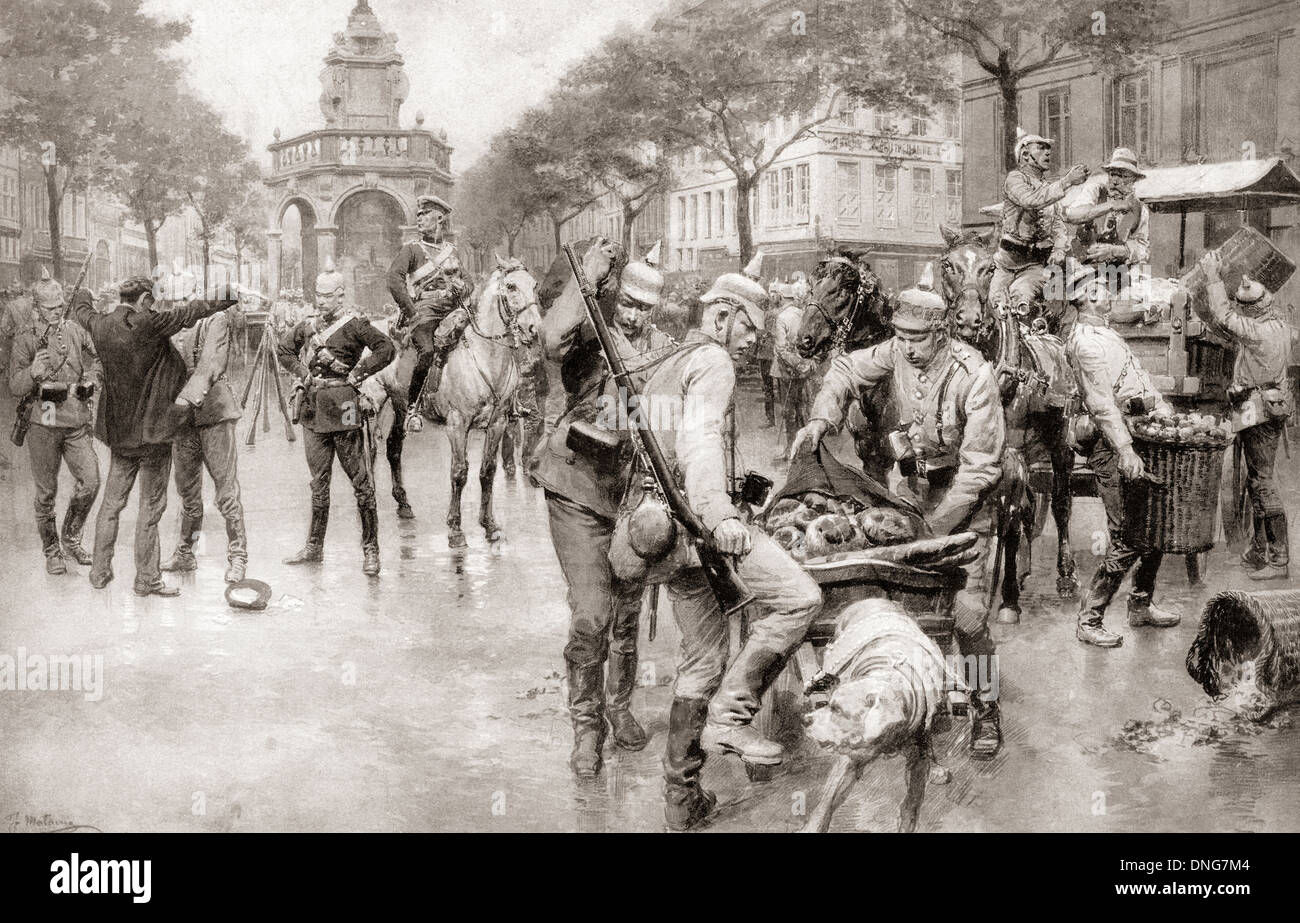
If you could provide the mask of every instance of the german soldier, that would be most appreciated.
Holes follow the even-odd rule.
[[[1131,278],[1129,267],[1146,263],[1149,258],[1149,236],[1150,210],[1137,197],[1134,191],[1135,182],[1146,175],[1138,168],[1136,155],[1128,148],[1117,148],[1100,172],[1088,178],[1075,202],[1063,212],[1065,220],[1079,225],[1077,240],[1082,249],[1084,262],[1097,267],[1117,266],[1116,290],[1127,287]]]
[[[66,317],[64,292],[59,283],[49,278],[34,285],[35,315],[14,332],[8,385],[13,396],[33,396],[29,412],[30,427],[26,438],[36,490],[35,503],[36,520],[49,575],[66,574],[65,555],[82,565],[92,564],[92,556],[81,547],[82,529],[99,490],[99,473],[91,435],[94,412],[94,395],[100,384],[101,369],[90,335],[83,328]],[[55,504],[61,460],[65,462],[77,482],[63,522],[62,540],[56,527]]]
[[[299,379],[295,396],[303,432],[305,452],[311,476],[311,520],[307,545],[283,563],[292,565],[321,562],[329,512],[331,476],[335,455],[352,483],[360,515],[364,574],[375,577],[380,571],[377,512],[372,473],[364,445],[364,410],[358,386],[392,361],[395,351],[392,341],[367,320],[344,308],[345,278],[330,267],[316,278],[316,293],[320,314],[315,320],[304,320],[283,334],[278,347],[279,363]],[[367,347],[371,354],[361,358]]]
[[[236,422],[241,415],[227,374],[232,336],[231,321],[238,308],[211,316],[179,334],[177,346],[190,376],[179,396],[192,425],[185,427],[173,444],[174,480],[182,503],[180,533],[174,555],[160,567],[164,572],[195,571],[197,564],[192,547],[201,533],[203,514],[202,472],[205,466],[215,485],[215,503],[226,524],[228,566],[224,578],[228,584],[244,580],[247,563],[247,540],[238,477]]]
[[[618,449],[576,451],[583,433],[591,434],[614,386],[575,282],[571,277],[542,320],[542,339],[549,359],[560,362],[567,399],[565,411],[528,463],[534,484],[544,488],[553,545],[568,587],[571,621],[565,655],[574,745],[569,765],[579,777],[590,778],[600,771],[607,722],[618,747],[640,751],[647,743],[646,734],[629,709],[637,677],[637,642],[642,586],[619,580],[613,573],[608,554],[623,483]],[[661,297],[664,281],[660,272],[643,263],[630,262],[619,276],[611,331],[632,373],[672,349],[674,341],[649,325],[649,317]],[[583,255],[583,268],[593,285],[609,284],[617,247],[599,239]]]
[[[402,246],[388,270],[388,290],[400,308],[399,325],[410,330],[410,338],[419,353],[408,396],[409,413],[420,413],[415,403],[422,391],[430,395],[438,390],[443,364],[472,316],[465,304],[472,287],[455,246],[443,238],[452,210],[450,205],[434,194],[418,197],[416,222],[421,239]]]
[[[987,295],[991,304],[1014,307],[1021,313],[1040,299],[1049,265],[1062,265],[1068,244],[1066,225],[1058,205],[1069,188],[1085,181],[1088,172],[1083,165],[1075,165],[1059,180],[1048,182],[1043,177],[1051,163],[1053,141],[1045,137],[1022,133],[1016,142],[1014,151],[1018,166],[1006,175],[1000,223],[1001,227],[1000,244],[994,256],[994,272]]]
[[[679,349],[652,372],[643,389],[644,401],[655,421],[678,419],[676,431],[663,431],[659,441],[670,467],[681,471],[683,492],[720,552],[738,557],[738,574],[754,595],[746,641],[728,667],[729,625],[700,567],[688,565],[665,580],[682,641],[669,718],[669,735],[664,759],[667,826],[680,831],[696,825],[712,811],[717,799],[699,785],[706,752],[732,752],[748,763],[771,765],[782,762],[783,748],[752,725],[763,695],[779,675],[823,605],[817,582],[756,524],[746,522],[732,500],[730,433],[737,365],[743,363],[763,327],[764,288],[752,278],[735,272],[722,275],[701,298],[704,312]],[[680,416],[659,409],[681,407]]]
[[[1094,473],[1106,513],[1109,538],[1106,553],[1081,604],[1076,633],[1079,640],[1103,648],[1120,647],[1123,637],[1104,628],[1104,614],[1130,567],[1138,564],[1128,602],[1129,626],[1169,627],[1179,624],[1180,616],[1154,605],[1153,596],[1156,578],[1163,556],[1161,551],[1132,548],[1123,541],[1124,509],[1121,478],[1138,479],[1144,475],[1144,464],[1134,449],[1124,416],[1135,403],[1167,413],[1172,412],[1130,349],[1128,343],[1108,326],[1112,299],[1105,279],[1072,280],[1078,314],[1065,346],[1077,379],[1080,397],[1096,431],[1077,440]]]
[[[969,581],[954,602],[957,643],[962,654],[988,660],[990,672],[997,652],[987,625],[990,581],[989,552],[994,528],[987,499],[1001,477],[1001,461],[1005,445],[1005,422],[994,370],[972,347],[948,337],[945,300],[932,291],[915,288],[901,292],[892,319],[894,337],[888,341],[833,359],[812,408],[812,418],[795,439],[791,457],[804,446],[815,447],[827,432],[839,429],[850,401],[883,384],[888,386],[902,428],[894,437],[901,445],[894,451],[907,492],[913,496],[936,536],[973,530],[979,537],[980,557],[967,567]],[[981,700],[976,689],[970,748],[974,758],[991,759],[1001,746],[999,703]]]
[[[1261,283],[1244,274],[1234,297],[1230,302],[1220,275],[1221,265],[1218,251],[1208,251],[1199,262],[1207,278],[1208,309],[1201,316],[1236,341],[1237,351],[1229,397],[1241,408],[1242,428],[1238,434],[1247,467],[1247,487],[1253,510],[1253,541],[1241,557],[1253,580],[1284,579],[1288,577],[1289,549],[1287,517],[1273,472],[1280,436],[1292,408],[1287,372],[1291,343],[1289,326],[1277,310],[1273,297]]]

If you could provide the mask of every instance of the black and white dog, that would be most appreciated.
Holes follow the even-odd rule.
[[[940,649],[895,602],[885,599],[869,599],[852,604],[840,615],[835,638],[825,652],[822,671],[809,683],[809,689],[832,687],[828,703],[803,719],[809,736],[818,744],[839,754],[816,806],[800,832],[827,832],[834,811],[842,804],[867,765],[880,756],[903,754],[906,764],[906,794],[899,810],[898,832],[914,832],[928,777],[937,784],[950,780],[947,771],[933,763],[931,738],[935,717],[947,709],[946,690],[964,687],[951,678]]]

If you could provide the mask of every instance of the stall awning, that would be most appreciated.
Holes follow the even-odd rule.
[[[1155,213],[1168,213],[1271,208],[1300,204],[1300,179],[1281,158],[1274,157],[1262,160],[1240,161],[1158,168],[1151,168],[1135,187],[1136,194]],[[980,214],[997,218],[1002,207],[999,203],[980,208]],[[1062,204],[1067,207],[1072,203],[1072,195],[1068,193]],[[1070,192],[1075,194],[1083,187],[1074,187]]]

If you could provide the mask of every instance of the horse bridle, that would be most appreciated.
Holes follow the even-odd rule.
[[[833,332],[824,349],[818,351],[828,354],[842,348],[846,341],[866,297],[864,293],[865,285],[860,270],[853,262],[843,257],[834,257],[825,262],[832,264],[839,264],[849,267],[854,273],[857,283],[848,308],[843,319],[836,322],[818,301],[813,300],[809,302],[819,313]]]
[[[505,328],[505,332],[495,336],[486,334],[478,327],[475,317],[471,314],[470,325],[476,334],[486,340],[497,342],[514,337],[517,332],[517,326],[518,316],[526,311],[531,307],[540,307],[536,299],[524,305],[513,314],[509,313],[509,304],[505,285],[501,284],[495,299],[497,313]],[[502,283],[508,273],[503,273]]]

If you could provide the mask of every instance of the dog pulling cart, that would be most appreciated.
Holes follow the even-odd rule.
[[[779,732],[785,700],[809,696],[816,700],[834,680],[822,673],[823,654],[835,637],[837,624],[845,609],[862,600],[884,598],[896,602],[947,656],[956,654],[953,601],[968,579],[953,553],[928,555],[931,561],[945,561],[935,566],[908,562],[928,557],[920,552],[929,539],[916,542],[860,549],[806,558],[800,563],[822,589],[824,608],[778,680],[768,692],[756,720],[759,730],[769,737]],[[785,485],[777,492],[760,517],[762,521],[781,499],[811,492],[855,500],[868,506],[881,505],[904,511],[920,522],[920,513],[906,501],[895,496],[861,474],[840,464],[828,451],[820,450],[796,459]],[[773,767],[744,764],[752,782],[770,779]],[[965,713],[965,696],[949,696],[952,714]],[[956,540],[951,547],[973,546],[974,535]],[[740,632],[746,632],[743,617]]]

